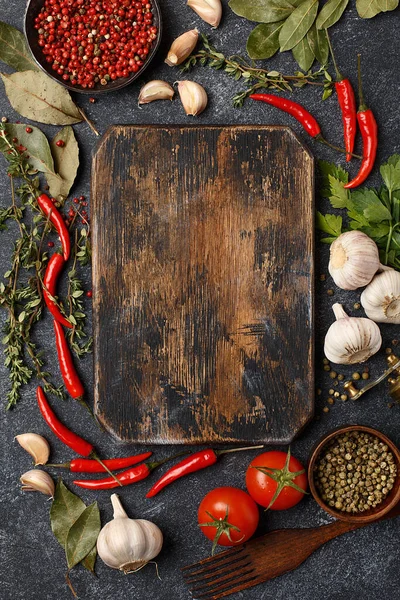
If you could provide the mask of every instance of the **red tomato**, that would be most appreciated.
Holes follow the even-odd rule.
[[[198,522],[203,532],[209,540],[213,540],[213,553],[217,544],[224,546],[233,546],[247,541],[254,533],[257,527],[259,519],[259,511],[257,506],[253,499],[243,490],[233,487],[219,487],[211,491],[205,496],[200,504],[198,511]]]
[[[246,473],[246,486],[249,493],[254,500],[262,506],[274,510],[281,510],[293,507],[303,498],[308,486],[307,476],[303,466],[295,457],[290,457],[290,449],[288,453],[277,451],[271,451],[263,453],[256,457],[250,464]]]

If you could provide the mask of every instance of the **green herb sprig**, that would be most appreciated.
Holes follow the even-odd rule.
[[[331,243],[343,232],[349,230],[359,230],[365,233],[375,241],[380,251],[380,259],[382,263],[400,270],[400,154],[394,154],[379,168],[383,183],[378,189],[363,187],[352,191],[344,189],[344,183],[348,183],[348,173],[340,167],[325,161],[319,161],[319,167],[321,178],[321,196],[328,198],[333,208],[343,210],[349,227],[343,226],[343,217],[339,214],[325,214],[317,213],[317,228],[329,235],[321,240],[326,243]]]
[[[10,374],[10,387],[6,401],[7,410],[17,404],[21,394],[21,388],[35,376],[40,380],[46,391],[60,397],[64,396],[63,386],[57,387],[51,383],[49,374],[44,368],[44,358],[42,352],[32,338],[34,327],[41,319],[44,305],[42,282],[49,255],[43,248],[45,237],[53,226],[37,207],[36,198],[39,194],[40,181],[36,171],[30,163],[29,149],[12,138],[8,129],[13,130],[14,126],[1,122],[0,127],[0,150],[8,162],[7,173],[10,179],[11,197],[10,205],[0,208],[0,232],[15,224],[17,233],[10,262],[10,267],[3,275],[5,281],[0,281],[0,306],[8,312],[2,340],[4,346],[5,364]],[[74,324],[73,334],[78,339],[84,337],[85,316],[80,303],[72,308],[79,313],[79,319]],[[91,342],[83,345],[73,344],[73,349],[80,356],[91,349]],[[82,287],[75,273],[73,293]],[[79,253],[82,249],[76,245],[74,252]],[[60,196],[59,204],[64,203]],[[15,188],[18,180],[19,187]]]
[[[191,55],[182,66],[182,72],[187,72],[196,66],[207,66],[216,70],[222,70],[237,81],[242,79],[248,83],[247,89],[233,96],[233,106],[241,107],[248,96],[262,88],[270,88],[279,91],[291,91],[293,87],[303,87],[308,84],[323,88],[325,96],[328,90],[332,90],[333,85],[331,77],[324,67],[312,72],[305,73],[297,72],[293,75],[285,75],[277,71],[269,71],[258,68],[252,63],[250,64],[244,59],[238,55],[227,57],[213,46],[205,35],[201,35],[202,47],[196,53]]]

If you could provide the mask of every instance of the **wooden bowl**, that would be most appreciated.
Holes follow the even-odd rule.
[[[364,523],[373,521],[381,517],[392,509],[400,501],[400,451],[392,441],[379,431],[369,427],[360,425],[353,425],[337,428],[322,438],[316,445],[312,451],[309,462],[308,469],[308,475],[310,490],[317,503],[327,512],[338,519],[348,522],[359,523]],[[321,498],[314,482],[314,468],[321,451],[329,441],[342,434],[355,430],[368,433],[375,436],[382,441],[388,446],[394,457],[397,468],[396,479],[392,489],[388,495],[379,505],[372,509],[356,514],[347,513],[333,508],[327,505]]]
[[[128,78],[120,78],[110,82],[104,86],[99,83],[95,84],[95,88],[85,89],[78,85],[73,86],[69,82],[65,82],[60,75],[55,72],[47,62],[41,48],[38,44],[38,33],[34,26],[34,19],[39,13],[44,3],[44,0],[29,0],[26,9],[24,23],[24,30],[28,45],[38,66],[50,77],[69,90],[85,94],[94,95],[116,91],[130,84],[139,77],[140,77],[153,59],[159,46],[162,35],[162,21],[160,9],[157,0],[151,0],[153,7],[154,25],[158,27],[158,32],[157,37],[154,41],[150,51],[142,67],[137,73],[132,73]]]

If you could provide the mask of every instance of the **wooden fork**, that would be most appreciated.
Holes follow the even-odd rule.
[[[276,530],[239,546],[223,552],[182,569],[184,578],[195,598],[206,600],[216,600],[274,578],[296,568],[324,543],[340,535],[365,526],[370,523],[348,523],[341,520],[333,523],[315,528],[290,529]],[[391,511],[374,522],[396,517],[400,514],[400,501]]]

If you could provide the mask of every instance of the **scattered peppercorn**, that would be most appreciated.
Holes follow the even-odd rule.
[[[328,365],[324,365],[324,371],[325,371],[329,372],[331,369],[332,368]]]
[[[329,296],[333,296],[334,295],[334,291],[333,289],[329,289],[328,288],[327,293]]]
[[[364,380],[368,380],[369,378],[369,373],[367,372],[363,372],[362,375],[362,379]]]
[[[61,140],[57,140],[56,145],[58,147],[63,147],[65,146],[65,142],[64,141],[60,139]]]
[[[342,394],[340,397],[342,401],[347,401],[348,397],[346,394]]]
[[[334,389],[329,389],[328,393],[331,395],[335,394],[334,393]]]
[[[85,200],[85,196],[81,195],[79,198],[79,201],[82,202]]]
[[[96,98],[92,97],[90,97],[89,100],[90,103],[96,103]]]
[[[323,359],[323,364],[325,364],[325,365],[329,364],[329,360],[326,358]]]
[[[86,293],[86,295],[88,298],[92,298],[92,290],[88,290]]]
[[[363,512],[376,507],[385,499],[393,487],[397,474],[397,468],[394,457],[387,445],[377,437],[366,432],[356,430],[336,436],[323,447],[314,467],[314,481],[322,500],[330,507],[345,512],[354,514]]]
[[[340,393],[336,391],[334,393],[334,397],[337,398],[340,396]]]
[[[355,371],[352,375],[352,379],[355,380],[360,380],[361,378],[361,377],[360,373],[356,372]]]
[[[320,281],[322,281],[322,282],[326,280],[326,276],[325,274],[321,274],[320,277]]]
[[[397,346],[399,342],[397,339],[393,339],[395,340],[391,340],[393,341],[391,342],[393,346]]]
[[[50,241],[47,243],[48,248],[49,247],[50,248],[54,247],[54,242]]]
[[[392,348],[386,348],[385,351],[387,355],[390,355],[392,352]]]
[[[361,308],[361,304],[359,302],[355,302],[353,306],[355,310],[359,310]]]
[[[345,377],[343,374],[339,374],[338,376],[338,380],[341,381],[343,381]]]
[[[336,379],[337,375],[338,374],[334,371],[331,371],[329,375],[331,379]]]
[[[8,118],[5,116],[4,115],[1,119],[2,124],[3,123],[7,123],[8,122]]]
[[[328,404],[333,405],[335,401],[334,400],[332,397],[329,397],[327,400]]]
[[[328,413],[330,409],[328,407],[324,407],[323,410],[323,412]]]
[[[25,131],[29,134],[32,133],[33,129],[30,127],[26,127]]]

